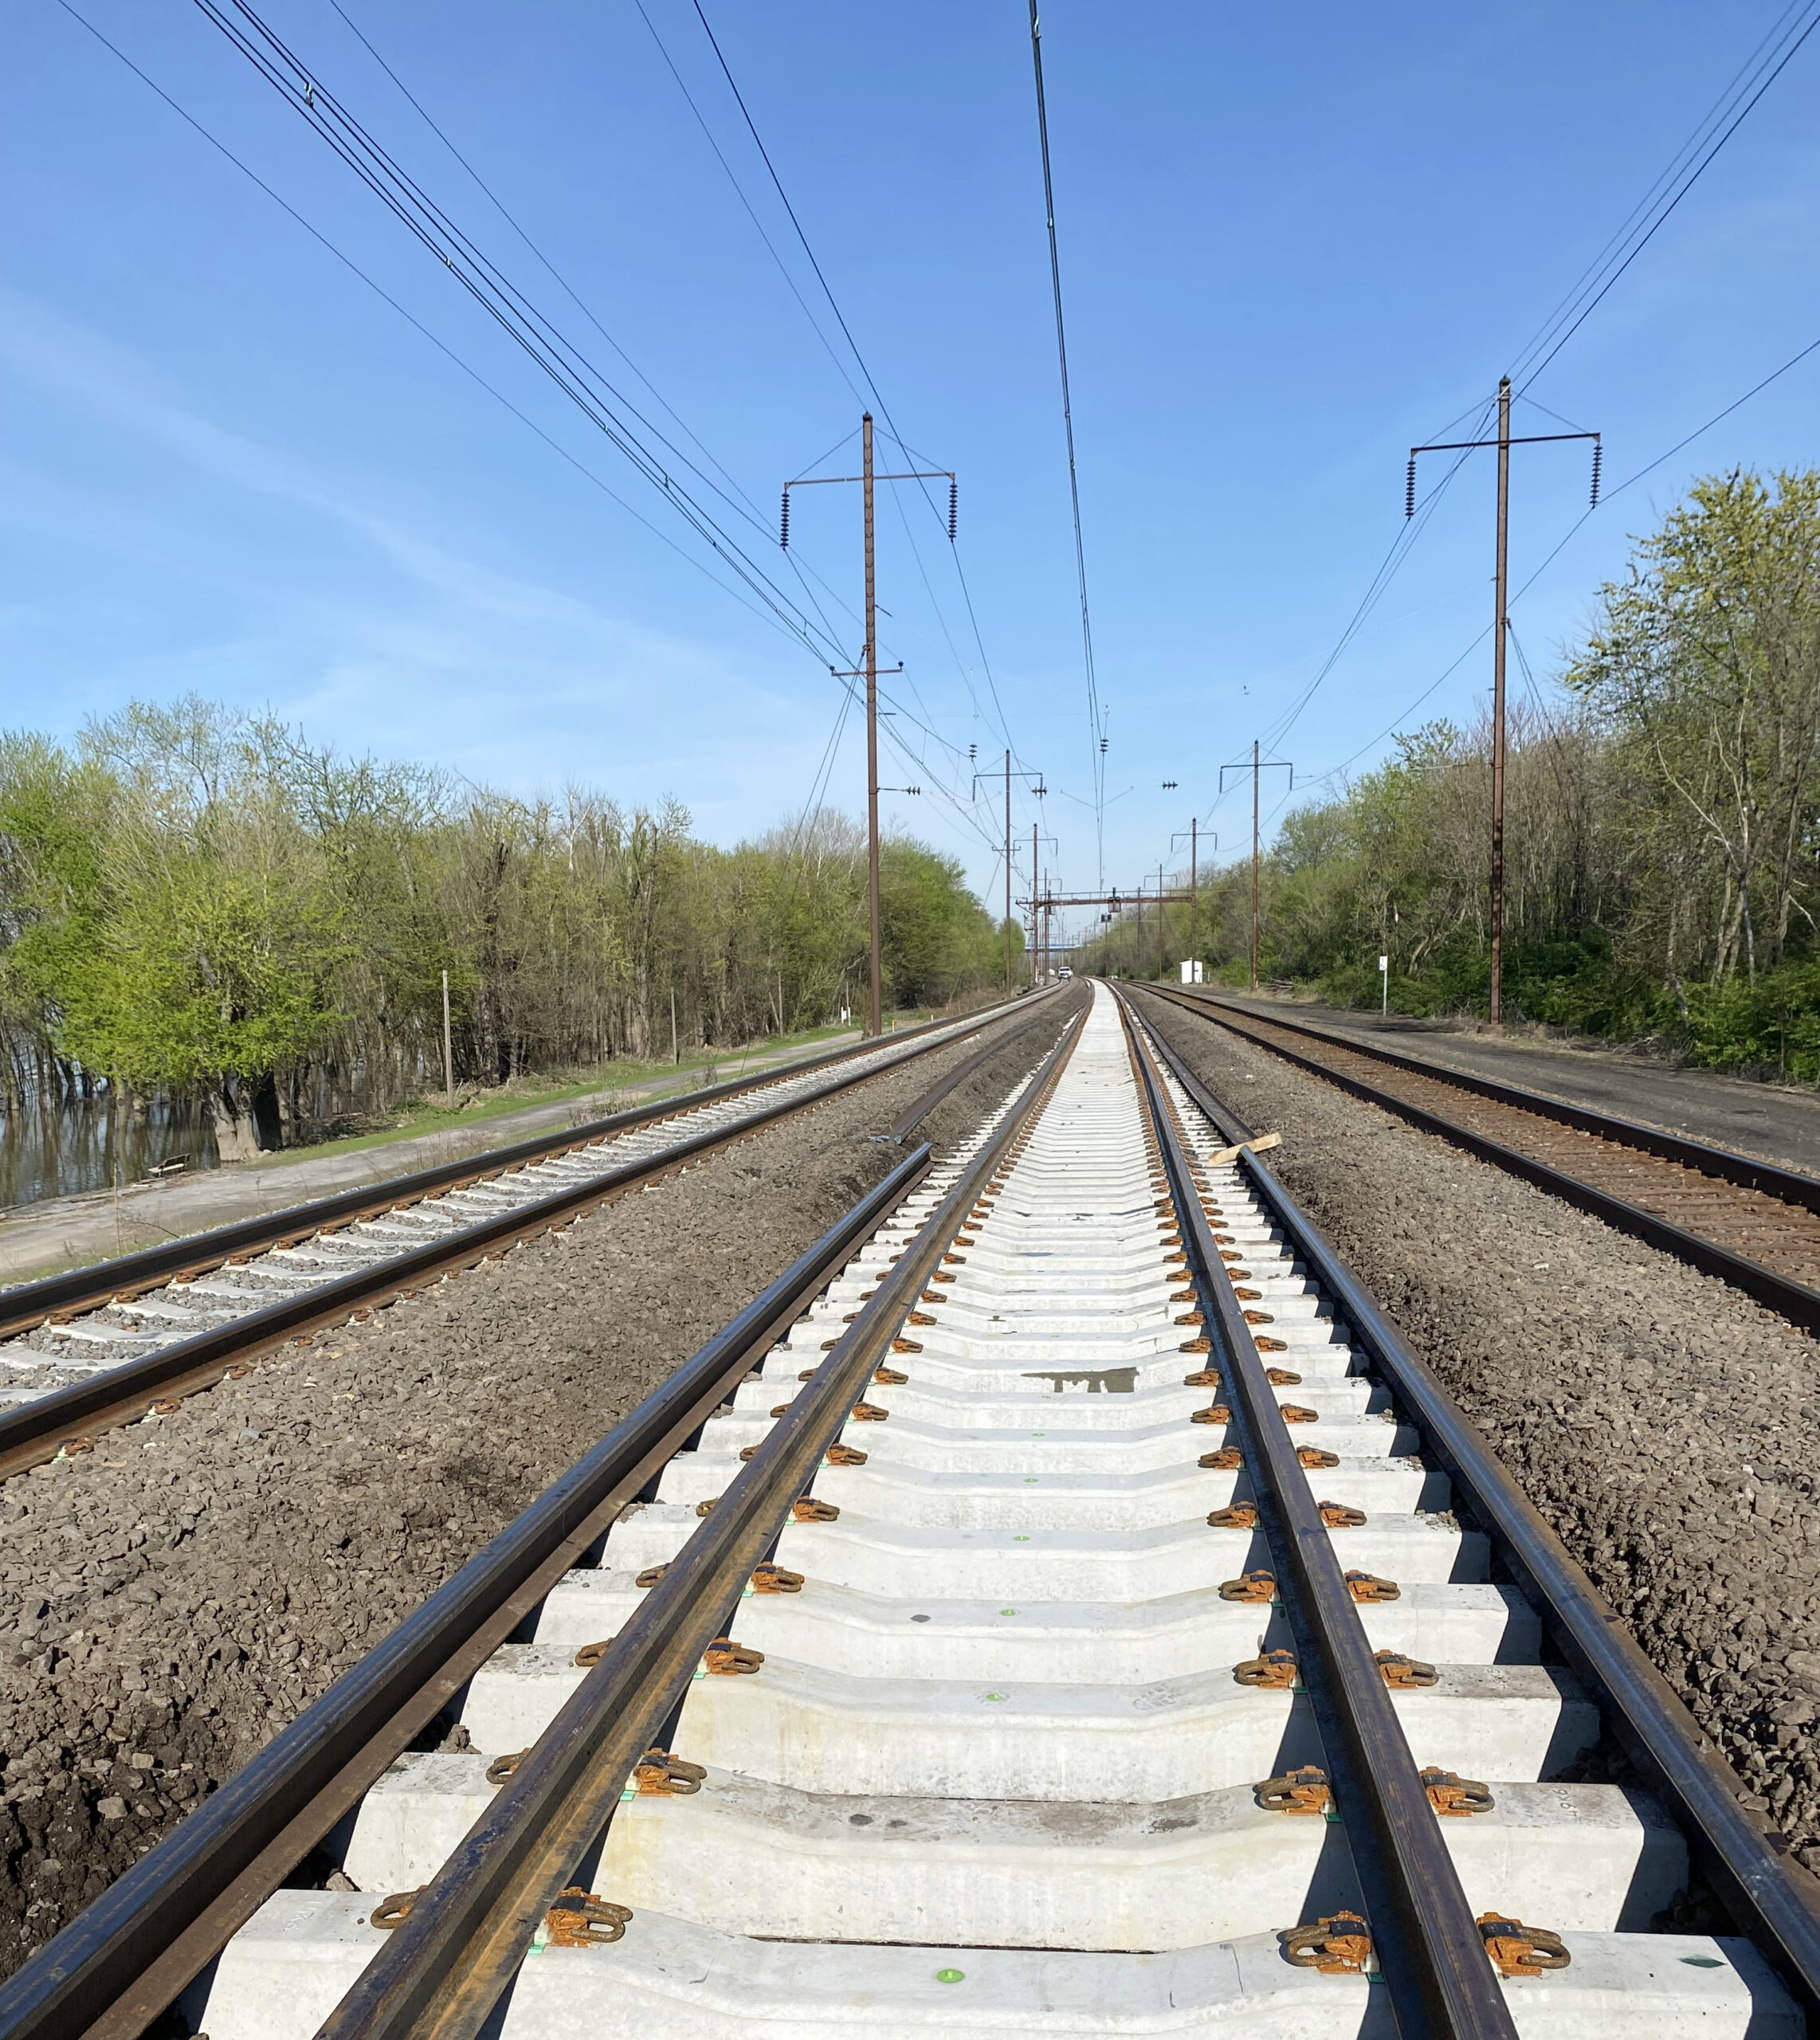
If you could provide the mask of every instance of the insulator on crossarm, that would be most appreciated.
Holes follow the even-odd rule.
[[[1591,473],[1591,508],[1597,508],[1599,500],[1602,453],[1602,441],[1595,436]]]
[[[1415,505],[1416,477],[1416,454],[1412,451],[1408,461],[1406,494],[1406,519],[1413,518]]]
[[[951,544],[955,542],[958,507],[958,479],[951,477],[950,503],[948,514],[948,536]]]
[[[780,549],[787,549],[789,536],[790,498],[787,487],[783,491],[780,524]]]

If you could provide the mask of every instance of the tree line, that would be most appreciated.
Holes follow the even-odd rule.
[[[1598,590],[1589,626],[1550,684],[1520,698],[1509,716],[1506,834],[1505,1006],[1532,1019],[1614,1038],[1648,1038],[1708,1066],[1770,1069],[1820,1081],[1820,470],[1760,475],[1740,470],[1700,480],[1656,531],[1637,540],[1624,578]],[[1332,798],[1290,813],[1261,867],[1261,975],[1308,982],[1340,1002],[1377,1003],[1379,954],[1390,956],[1392,1006],[1416,1014],[1484,1011],[1489,979],[1489,719],[1465,728],[1438,721],[1398,738],[1393,759]],[[1200,889],[1198,948],[1211,975],[1242,983],[1251,940],[1249,864],[1225,870]],[[1153,974],[1157,932],[1154,905],[1142,925],[1129,915],[1081,955],[1084,965]],[[1171,958],[1187,953],[1188,910],[1167,908]]]
[[[190,1100],[213,1116],[224,1155],[304,1140],[350,1110],[382,1111],[442,1081],[442,974],[447,971],[456,1078],[483,1085],[669,1054],[673,1042],[711,1049],[832,1022],[865,1000],[867,943],[864,831],[829,811],[728,850],[698,841],[681,805],[629,808],[579,787],[556,798],[521,800],[423,767],[343,756],[269,717],[249,716],[191,696],[167,707],[135,703],[65,745],[26,732],[0,736],[0,1077],[13,1100],[126,1093]],[[885,1004],[942,1003],[1002,979],[1004,932],[964,885],[959,862],[901,837],[881,848]]]

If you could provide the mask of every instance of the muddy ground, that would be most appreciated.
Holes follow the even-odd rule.
[[[1284,1135],[1271,1166],[1492,1442],[1509,1468],[1812,1869],[1820,1869],[1820,1352],[1813,1340],[1740,1293],[1174,1006],[1145,999],[1146,1014],[1199,1076],[1255,1128]]]
[[[94,1457],[38,1469],[0,1489],[0,1975],[10,1972],[448,1577],[892,1167],[900,1154],[865,1139],[980,1045],[972,1039],[868,1081],[548,1237],[257,1367],[247,1379],[189,1399],[175,1414],[105,1434]],[[937,1108],[924,1130],[939,1147],[959,1137],[1038,1060],[1055,1030],[1030,1029]],[[1056,1023],[1085,996],[1077,988],[1051,1009]]]

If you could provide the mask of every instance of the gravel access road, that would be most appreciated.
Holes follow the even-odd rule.
[[[1271,1165],[1494,1445],[1506,1464],[1792,1841],[1808,1867],[1820,1871],[1820,1355],[1813,1340],[1734,1290],[1160,1000],[1143,999],[1145,1014],[1194,1070],[1256,1129],[1283,1134]]]
[[[1697,1069],[1673,1067],[1637,1054],[1573,1045],[1522,1033],[1496,1034],[1393,1013],[1388,1017],[1314,1002],[1220,991],[1241,1013],[1311,1026],[1464,1073],[1536,1091],[1558,1100],[1618,1116],[1820,1175],[1820,1098],[1810,1086],[1754,1081]]]
[[[0,1973],[9,1973],[448,1577],[892,1167],[901,1153],[866,1139],[980,1046],[971,1038],[831,1098],[546,1238],[256,1368],[246,1379],[188,1399],[175,1414],[109,1434],[93,1457],[41,1467],[0,1489]],[[1038,1061],[1085,990],[1068,994],[932,1113],[923,1132],[939,1145],[955,1140]]]

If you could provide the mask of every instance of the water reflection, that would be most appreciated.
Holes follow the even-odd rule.
[[[184,1103],[159,1100],[121,1101],[104,1095],[85,1100],[28,1093],[22,1107],[14,1107],[0,1094],[0,1208],[26,1206],[42,1200],[132,1184],[181,1158],[187,1171],[215,1167],[218,1159],[208,1115]]]

